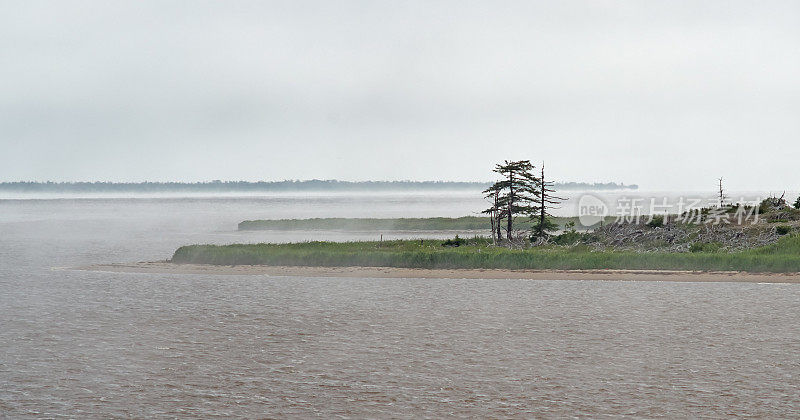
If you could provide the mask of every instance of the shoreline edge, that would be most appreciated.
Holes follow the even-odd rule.
[[[255,275],[285,277],[327,277],[449,279],[488,279],[567,280],[647,281],[700,282],[790,283],[800,285],[800,273],[758,273],[727,271],[684,271],[650,270],[519,270],[497,269],[427,269],[413,268],[345,266],[339,267],[301,266],[240,265],[232,266],[222,265],[173,263],[168,261],[147,262],[98,264],[71,268],[72,270],[126,273],[180,274],[237,275]]]

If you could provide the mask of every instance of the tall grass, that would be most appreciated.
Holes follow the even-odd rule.
[[[800,272],[800,237],[794,235],[785,237],[775,244],[747,251],[728,253],[721,252],[673,253],[645,253],[606,251],[592,251],[585,247],[566,248],[557,246],[518,250],[490,246],[488,239],[472,239],[469,245],[455,248],[442,247],[438,241],[404,240],[381,242],[312,242],[289,244],[190,245],[179,248],[173,255],[172,262],[226,265],[251,265],[256,264],[302,266],[366,266],[424,268],[515,269],[618,269],[783,272]]]

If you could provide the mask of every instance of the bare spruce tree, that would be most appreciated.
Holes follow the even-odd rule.
[[[552,232],[558,230],[558,225],[551,221],[552,216],[548,212],[548,208],[552,208],[566,199],[550,194],[556,192],[552,188],[555,184],[551,181],[547,181],[545,177],[545,166],[542,162],[540,183],[536,202],[539,208],[539,214],[536,216],[532,230],[533,237],[538,238],[545,238]]]
[[[501,221],[505,218],[498,205],[500,192],[494,185],[485,191],[484,190],[485,198],[491,203],[490,207],[482,212],[489,215],[493,242],[500,241],[502,240],[501,227]]]
[[[494,204],[484,213],[495,214],[493,226],[494,232],[500,238],[500,222],[505,221],[507,239],[512,241],[513,224],[514,218],[520,215],[532,217],[539,211],[538,202],[540,180],[533,173],[534,166],[527,160],[520,161],[506,161],[502,164],[497,164],[493,171],[503,177],[484,192],[488,197],[494,193]]]
[[[719,208],[721,208],[725,206],[725,199],[727,198],[725,194],[724,195],[723,182],[723,178],[718,178],[719,184],[719,188],[718,195],[719,193],[718,200],[718,204]]]

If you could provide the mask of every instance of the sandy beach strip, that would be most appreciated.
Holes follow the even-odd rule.
[[[289,276],[300,277],[347,277],[370,278],[411,278],[434,279],[520,279],[543,280],[579,280],[713,282],[788,283],[800,283],[800,273],[754,273],[719,271],[714,272],[692,271],[630,270],[516,270],[494,269],[429,269],[382,267],[324,267],[245,265],[230,266],[197,264],[178,264],[164,261],[151,262],[101,264],[74,268],[78,270],[133,273],[235,275]]]

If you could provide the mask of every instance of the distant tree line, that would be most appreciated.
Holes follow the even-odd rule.
[[[182,182],[148,182],[132,183],[96,182],[0,182],[0,191],[31,192],[274,192],[337,191],[412,191],[483,190],[492,186],[489,182],[410,181],[363,181],[311,180],[260,181],[256,182],[238,181],[222,181],[217,180],[209,182],[186,183]],[[554,187],[560,190],[597,190],[638,189],[637,184],[627,185],[620,183],[587,183],[570,182],[566,183],[553,183]]]
[[[573,182],[556,182],[551,185],[559,190],[620,190],[618,189],[636,190],[640,187],[636,184],[627,185],[623,183],[605,182],[607,183],[595,183]]]

